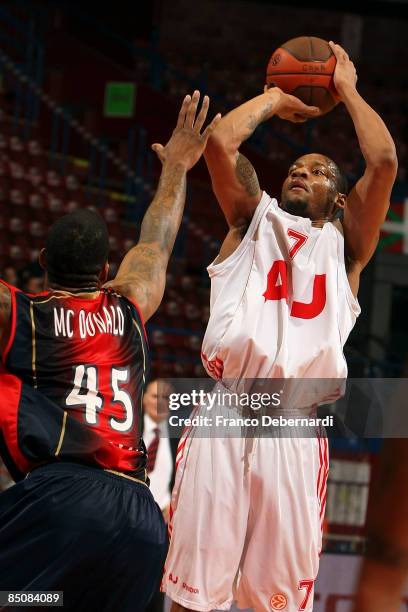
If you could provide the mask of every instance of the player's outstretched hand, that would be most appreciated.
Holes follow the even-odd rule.
[[[207,116],[209,105],[209,100],[208,96],[204,96],[201,109],[197,115],[197,110],[200,98],[200,93],[197,89],[192,96],[188,95],[184,98],[179,114],[177,124],[169,141],[165,146],[157,143],[153,144],[152,147],[162,163],[169,161],[169,162],[182,165],[188,170],[194,166],[204,152],[208,139],[221,118],[221,114],[217,114],[206,128],[201,132],[202,128]]]
[[[341,100],[345,90],[352,88],[355,89],[357,81],[357,75],[355,67],[353,63],[350,59],[347,53],[340,45],[336,44],[331,40],[329,44],[335,56],[337,61],[333,77],[334,84],[337,92]]]
[[[305,104],[298,98],[292,95],[285,93],[278,88],[269,88],[267,92],[279,92],[279,98],[274,113],[276,115],[282,119],[297,123],[305,122],[309,119],[318,117],[321,113],[320,109],[315,106],[309,106]]]

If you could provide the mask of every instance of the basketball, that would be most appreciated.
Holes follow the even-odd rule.
[[[289,40],[273,52],[267,67],[266,82],[268,87],[275,86],[287,93],[294,95],[308,105],[320,107],[322,114],[329,112],[339,101],[333,80],[333,75],[336,64],[336,59],[327,41],[316,37],[303,36]]]

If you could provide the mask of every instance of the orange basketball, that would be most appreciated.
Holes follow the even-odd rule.
[[[268,86],[277,86],[285,92],[296,96],[306,104],[319,107],[323,114],[331,110],[339,101],[333,80],[333,75],[336,64],[336,59],[327,41],[319,38],[302,36],[288,41],[275,50],[270,59],[267,68],[266,81]]]

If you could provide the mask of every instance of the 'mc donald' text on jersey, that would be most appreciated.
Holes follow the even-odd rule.
[[[125,324],[124,314],[120,306],[116,306],[110,305],[109,307],[103,306],[101,310],[97,312],[88,312],[83,309],[76,311],[62,307],[53,307],[54,325],[54,332],[56,337],[60,336],[69,338],[78,337],[82,339],[95,336],[97,334],[109,334],[115,336],[123,336]]]

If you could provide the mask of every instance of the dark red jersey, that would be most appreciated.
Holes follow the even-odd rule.
[[[129,300],[110,290],[96,291],[94,299],[86,299],[64,291],[53,291],[31,296],[10,286],[12,297],[12,323],[10,337],[3,356],[6,372],[0,375],[1,388],[0,401],[0,423],[5,445],[10,451],[14,444],[14,461],[19,458],[17,469],[23,473],[33,465],[49,460],[76,460],[145,478],[145,449],[141,437],[142,395],[148,367],[148,353],[145,332],[137,306]]]

